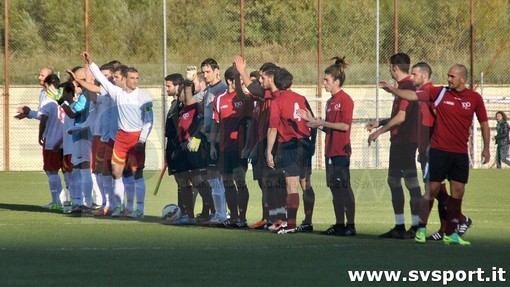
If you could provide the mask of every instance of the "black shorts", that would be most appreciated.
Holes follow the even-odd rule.
[[[264,153],[265,149],[266,141],[262,141],[264,142],[258,142],[255,148],[256,148],[256,157],[251,160],[252,165],[253,179],[256,180],[262,179],[265,166],[267,166]]]
[[[248,165],[247,159],[241,159],[240,155],[240,151],[236,150],[231,150],[233,151],[227,151],[221,152],[218,165],[219,165],[221,173],[226,175],[233,174],[235,169],[238,168],[243,168],[246,173]]]
[[[298,176],[301,178],[306,178],[311,172],[311,154],[310,149],[312,145],[309,139],[294,139],[288,142],[281,143],[277,153],[281,151],[281,162],[275,161],[275,165],[279,165],[283,171],[285,177],[289,177]]]
[[[424,182],[428,182],[430,180],[430,176],[429,157],[429,151],[427,150],[425,151],[423,151],[419,152],[418,157],[418,162],[420,163],[422,172],[423,180]]]
[[[326,172],[327,186],[331,188],[337,188],[342,187],[346,188],[350,187],[350,156],[334,156],[336,157],[325,158],[326,166]]]
[[[197,152],[191,152],[186,149],[178,148],[174,151],[175,156],[173,160],[175,173],[195,171],[206,172],[206,153],[205,155],[206,150],[204,146],[201,146]]]
[[[408,172],[414,170],[416,174],[416,157],[417,143],[399,144],[393,144],[393,142],[390,146],[389,161],[389,176],[402,177],[405,170],[409,175],[412,175]]]
[[[462,183],[466,184],[468,182],[469,170],[469,157],[467,153],[462,153],[448,152],[436,149],[430,149],[429,155],[430,177],[430,182],[441,182],[448,178],[449,181],[453,180]]]

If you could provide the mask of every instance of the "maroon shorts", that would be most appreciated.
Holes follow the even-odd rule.
[[[43,170],[47,172],[51,172],[60,170],[62,168],[63,162],[63,151],[64,150],[60,149],[57,151],[43,149]]]

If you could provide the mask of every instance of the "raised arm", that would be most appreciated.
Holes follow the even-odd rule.
[[[385,81],[381,81],[378,86],[387,92],[391,93],[398,97],[411,101],[418,101],[418,96],[417,96],[415,91],[409,90],[399,89],[396,87]]]

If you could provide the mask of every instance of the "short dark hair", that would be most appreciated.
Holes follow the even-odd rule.
[[[73,83],[69,81],[66,81],[58,86],[59,90],[61,88],[63,89],[62,98],[68,98],[65,96],[70,96],[70,97],[74,96],[75,92],[75,87]]]
[[[120,72],[123,77],[127,77],[128,70],[129,70],[128,66],[124,65],[120,65],[115,68],[115,72],[120,71]]]
[[[184,88],[184,78],[181,74],[177,73],[172,73],[174,74],[170,74],[165,77],[165,81],[171,81],[174,86],[179,86],[177,93],[177,95],[180,95]]]
[[[262,64],[259,70],[259,71],[263,72],[268,69],[270,68],[274,68],[278,66],[277,65],[271,62],[267,62],[263,64]]]
[[[217,61],[211,58],[207,58],[201,63],[201,67],[208,66],[210,66],[213,70],[215,69],[219,69],[219,65],[218,65]]]
[[[55,74],[50,74],[44,79],[44,83],[49,85],[53,85],[55,88],[59,86],[60,85],[60,81],[59,77]]]
[[[105,70],[109,70],[112,73],[116,72],[115,71],[115,66],[113,64],[107,63],[105,64],[103,64],[100,68],[101,71]]]
[[[284,68],[279,68],[274,76],[274,83],[276,87],[280,90],[286,90],[290,88],[292,86],[293,76],[289,71]]]
[[[403,53],[399,53],[392,55],[390,58],[390,64],[397,66],[400,70],[406,73],[410,72],[409,71],[410,65],[410,58],[407,54]]]
[[[249,77],[252,78],[252,77],[258,79],[260,76],[260,72],[258,71],[252,71],[251,73],[250,71]]]
[[[432,70],[429,64],[425,62],[419,62],[412,66],[412,68],[418,68],[423,71],[427,73],[429,77],[430,78],[432,74]]]
[[[117,60],[113,60],[111,61],[106,64],[112,65],[114,68],[115,69],[119,66],[123,64],[119,61]]]
[[[230,81],[234,81],[235,77],[234,71],[234,67],[230,67],[225,71],[224,75],[225,81],[230,80]]]
[[[133,67],[129,67],[127,70],[128,73],[139,73],[137,69]]]

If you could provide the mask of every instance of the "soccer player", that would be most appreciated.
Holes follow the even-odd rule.
[[[208,208],[215,214],[222,218],[226,218],[226,209],[225,188],[221,180],[217,164],[218,158],[217,154],[219,138],[211,138],[211,125],[216,124],[213,118],[213,110],[212,103],[214,98],[227,92],[227,85],[220,79],[220,69],[218,63],[213,58],[206,58],[201,64],[201,69],[207,86],[204,92],[204,97],[201,102],[198,98],[204,109],[204,128],[208,141],[208,159],[207,178],[212,190],[212,194],[201,194],[204,206],[201,215],[198,219],[205,221],[210,220]],[[212,195],[212,200],[210,199]]]
[[[118,111],[118,129],[112,155],[112,174],[114,178],[115,209],[111,216],[116,217],[120,216],[123,210],[124,185],[122,177],[126,163],[129,163],[130,170],[134,175],[134,181],[137,203],[137,209],[129,216],[134,218],[141,219],[144,217],[144,204],[146,187],[143,175],[143,171],[145,160],[145,143],[149,135],[153,125],[153,121],[152,100],[148,94],[138,88],[139,73],[135,68],[121,69],[120,80],[124,83],[125,89],[111,83],[101,72],[99,68],[93,61],[91,55],[87,52],[83,52],[82,55],[89,66],[93,76],[101,85],[102,94],[108,94],[114,102]],[[87,88],[92,85],[78,79],[79,84]]]
[[[323,82],[325,90],[331,93],[331,97],[326,104],[326,116],[325,120],[313,117],[309,110],[299,110],[298,114],[308,121],[308,126],[321,129],[326,133],[325,142],[325,155],[327,183],[331,191],[333,198],[333,204],[336,221],[337,222],[321,234],[325,235],[352,236],[356,235],[355,222],[355,200],[350,181],[350,157],[352,150],[350,137],[354,106],[353,100],[342,88],[346,78],[345,71],[347,64],[343,58],[335,57],[335,64],[326,68]]]
[[[194,214],[194,206],[193,193],[191,187],[187,182],[191,181],[193,185],[201,195],[206,194],[212,189],[204,178],[207,172],[206,168],[207,164],[206,159],[207,158],[205,145],[206,141],[206,137],[203,131],[203,125],[204,115],[201,106],[193,96],[193,82],[185,80],[183,84],[183,92],[179,93],[179,101],[184,104],[179,114],[177,129],[177,135],[178,139],[176,148],[172,154],[172,160],[175,165],[175,171],[174,175],[181,195],[183,208],[183,216],[175,221],[173,224],[180,225],[192,225],[197,223]]]
[[[63,134],[63,127],[64,115],[55,100],[48,97],[44,101],[44,103],[37,112],[37,116],[40,120],[39,129],[39,144],[44,147],[43,152],[44,170],[48,177],[48,181],[52,200],[49,209],[52,210],[61,210],[61,205],[59,195],[62,189],[61,179],[58,172],[62,167],[63,159],[63,152],[62,147],[57,145],[55,149],[56,144],[62,142]],[[56,89],[60,83],[58,76],[54,74],[49,74],[43,82],[46,89]]]
[[[20,120],[26,118],[40,120],[40,115],[39,110],[50,100],[47,96],[47,90],[44,83],[45,79],[50,75],[53,74],[53,70],[49,67],[44,67],[40,69],[38,77],[38,83],[42,88],[39,95],[39,102],[37,110],[32,110],[26,106],[21,106],[17,108],[18,114],[14,117]]]
[[[280,68],[275,74],[273,78],[267,77],[263,74],[263,84],[265,88],[270,87],[275,97],[271,105],[269,127],[267,137],[267,145],[266,158],[268,166],[273,169],[278,168],[282,169],[285,179],[285,183],[287,194],[286,202],[287,210],[287,224],[284,224],[279,228],[272,231],[279,234],[294,233],[297,226],[296,223],[297,212],[299,205],[299,197],[298,188],[300,185],[300,178],[305,178],[309,173],[306,163],[311,156],[310,149],[312,145],[310,140],[311,132],[307,125],[306,121],[300,117],[296,112],[301,109],[310,110],[311,109],[305,97],[290,90],[292,84],[293,76],[286,69]],[[279,143],[278,148],[275,154],[279,159],[274,159],[273,149],[276,139]]]
[[[243,83],[249,83],[246,88],[249,92],[245,95],[255,100],[255,105],[253,110],[250,136],[256,143],[254,144],[250,155],[253,168],[253,178],[257,181],[262,192],[262,219],[248,226],[253,229],[264,229],[273,230],[286,223],[286,198],[285,179],[279,169],[274,170],[268,167],[266,160],[267,136],[271,104],[275,97],[272,93],[270,85],[265,88],[263,84],[263,77],[272,79],[279,68],[273,63],[268,62],[263,64],[260,68],[260,78],[256,81],[252,81],[246,73],[246,62],[241,56],[235,56],[234,62]],[[244,93],[240,87],[237,90],[239,96]]]
[[[251,115],[253,104],[253,100],[245,100],[238,96],[235,88],[234,77],[234,67],[229,67],[225,72],[224,77],[227,84],[227,93],[217,96],[213,102],[213,117],[217,124],[211,125],[211,138],[216,138],[218,133],[220,134],[219,155],[219,166],[224,185],[227,205],[230,211],[229,223],[217,213],[209,222],[209,224],[219,224],[223,223],[227,227],[247,227],[246,216],[249,198],[249,193],[246,183],[247,159],[241,159],[241,153],[245,145],[247,120]]]
[[[468,141],[473,117],[475,113],[481,126],[481,131],[484,145],[482,153],[483,164],[489,162],[490,158],[489,146],[490,140],[490,134],[485,106],[481,95],[466,87],[467,71],[466,66],[459,64],[455,64],[448,70],[448,88],[442,87],[431,87],[425,90],[417,91],[398,89],[384,81],[380,83],[380,87],[398,97],[412,101],[418,101],[433,102],[436,114],[436,120],[431,142],[431,146],[429,154],[430,178],[430,187],[428,200],[432,201],[438,192],[443,180],[448,179],[450,183],[450,197],[447,203],[447,226],[443,240],[444,244],[470,245],[470,242],[463,240],[456,231],[458,227],[457,219],[460,214],[461,206],[466,184],[468,180],[469,170]],[[421,243],[426,242],[426,229],[427,217],[424,217],[416,234],[415,241]]]
[[[395,217],[395,227],[380,236],[380,238],[393,238],[400,239],[413,238],[419,223],[418,209],[421,197],[421,192],[419,183],[417,177],[416,160],[417,140],[417,131],[419,107],[418,103],[409,101],[395,97],[392,109],[391,118],[380,122],[374,121],[367,124],[366,129],[370,131],[381,126],[383,126],[368,136],[368,144],[374,141],[382,134],[391,131],[389,159],[388,182],[391,191],[393,208]],[[396,80],[400,89],[406,89],[414,91],[415,88],[409,76],[410,60],[409,55],[402,53],[398,53],[390,56],[390,73],[393,79]],[[404,203],[405,199],[401,182],[403,178],[410,195],[410,203],[412,219],[412,225],[408,232],[405,228]]]

